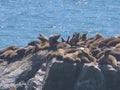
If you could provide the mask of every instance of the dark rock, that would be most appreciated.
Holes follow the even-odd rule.
[[[74,86],[78,76],[81,71],[82,65],[80,64],[75,64],[75,65],[71,63],[60,63],[54,62],[56,63],[53,63],[49,71],[48,76],[46,79],[43,90],[74,90]]]

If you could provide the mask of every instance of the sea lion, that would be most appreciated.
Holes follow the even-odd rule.
[[[57,49],[64,48],[65,49],[66,48],[70,48],[71,46],[65,42],[59,42],[57,45]]]
[[[81,60],[78,56],[79,52],[80,53],[82,52],[77,51],[73,53],[66,53],[63,58],[64,62],[72,62],[81,61]]]
[[[50,36],[49,41],[49,42],[51,49],[56,50],[57,49],[57,45],[58,41],[57,43],[58,38],[62,35],[58,34],[57,34]]]
[[[94,49],[99,47],[99,42],[95,41],[94,43],[90,43],[89,45],[86,46],[92,51]]]
[[[82,47],[83,46],[84,48],[85,44],[86,46],[85,41],[79,41],[78,43],[77,41],[77,46],[81,46]]]
[[[78,33],[74,33],[72,38],[70,40],[69,44],[72,46],[76,46],[78,41],[79,41],[80,34]]]
[[[120,38],[115,38],[117,39],[114,39],[108,42],[107,45],[108,47],[118,45],[116,44],[120,43]]]
[[[35,46],[29,46],[25,47],[26,51],[25,52],[25,56],[29,54],[31,54],[35,52]]]
[[[68,36],[66,43],[69,43],[70,41],[70,36]]]
[[[115,45],[116,48],[120,48],[120,43],[119,43]]]
[[[11,46],[9,47],[8,47],[4,49],[0,50],[0,54],[1,54],[9,50],[16,50],[20,48],[16,46]]]
[[[82,49],[82,54],[85,58],[86,56],[90,62],[96,62],[96,58],[91,55],[92,54],[87,52],[83,50]]]
[[[113,47],[115,48],[113,50],[112,48],[110,54],[114,56],[117,60],[118,61],[120,61],[120,48]]]
[[[53,60],[51,59],[56,58],[58,60],[63,60],[63,56],[65,55],[65,50],[63,49],[57,49],[57,50],[48,54],[47,57],[49,60]]]
[[[98,55],[101,51],[101,49],[97,48],[96,48],[92,50],[91,51],[92,54],[96,59]]]
[[[109,64],[113,66],[113,68],[117,69],[117,62],[116,58],[112,55],[110,54],[111,50],[106,50],[104,54],[99,60],[98,62],[100,65]]]
[[[13,50],[8,50],[6,51],[0,55],[0,59],[8,59],[13,52]]]
[[[0,55],[0,59],[4,60],[2,61],[7,61],[7,64],[12,63],[10,62],[15,61],[14,57],[17,55],[16,51],[10,50],[8,50],[6,51]]]
[[[86,45],[87,47],[91,48],[91,49],[96,47],[96,49],[99,45],[99,43],[101,40],[105,40],[104,39],[101,34],[97,33],[95,36],[95,37],[88,39],[87,38]]]
[[[81,37],[80,38],[81,41],[86,41],[87,39],[87,33],[83,33]]]
[[[100,41],[99,46],[99,48],[106,47],[107,47],[107,44],[111,41],[115,39],[116,39],[116,37],[112,37],[110,38],[106,38]]]
[[[41,43],[36,45],[35,48],[35,52],[36,52],[40,50],[45,50],[50,48],[50,44],[47,42],[43,42]]]
[[[17,57],[23,58],[21,57],[25,56],[26,49],[25,48],[21,48],[16,51],[17,55]]]
[[[43,42],[48,42],[48,38],[45,36],[41,34],[39,34],[38,39],[42,41]]]
[[[66,41],[63,37],[61,38],[62,42],[66,42]]]
[[[102,34],[98,33],[97,32],[95,38],[98,39],[103,37]]]
[[[90,60],[82,54],[82,52],[78,54],[78,56],[81,60],[82,63],[90,63]]]
[[[33,46],[36,46],[37,44],[41,44],[41,42],[37,41],[30,41],[32,42],[28,43],[28,47],[29,45]]]

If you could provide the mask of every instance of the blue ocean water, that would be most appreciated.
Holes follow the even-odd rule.
[[[116,35],[120,35],[120,0],[0,0],[0,49],[3,48],[13,45],[15,45],[21,47],[26,46],[30,41],[35,40],[36,40],[39,33],[41,33],[47,36],[58,33],[62,35],[62,37],[66,37],[73,34],[73,32],[79,32],[81,33],[88,32],[88,36],[94,36],[96,32],[97,33],[102,33],[104,37],[110,37]]]

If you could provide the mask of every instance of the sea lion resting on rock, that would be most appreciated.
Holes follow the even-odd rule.
[[[28,42],[28,46],[32,45],[30,46],[36,46],[37,44],[41,44],[41,42],[39,41],[31,41],[29,44]]]
[[[64,61],[66,62],[70,62],[81,61],[81,60],[78,56],[79,53],[82,53],[79,51],[77,51],[73,53],[66,53],[63,58]]]
[[[106,38],[100,41],[99,46],[99,48],[106,47],[107,43],[110,41],[115,39],[115,37],[110,37],[112,38]]]
[[[49,49],[50,48],[50,44],[47,42],[42,42],[44,43],[37,44],[35,48],[35,52],[40,51],[38,50],[42,50]]]
[[[65,50],[63,49],[57,49],[57,50],[53,52],[53,51],[48,54],[47,57],[50,61],[51,60],[54,58],[57,58],[57,60],[62,60],[64,55],[65,55]]]
[[[6,59],[7,61],[8,58],[12,58],[10,57],[15,54],[16,55],[13,50],[8,50],[6,51],[0,55],[1,60],[2,59]]]
[[[111,47],[109,46],[114,46],[118,43],[120,42],[119,38],[120,40],[120,37],[110,37],[112,38],[108,38],[101,40],[101,42],[99,44],[100,49],[102,47],[109,47],[107,46]]]
[[[118,45],[116,44],[120,43],[120,38],[115,38],[117,39],[114,39],[108,42],[107,45],[108,47]]]
[[[72,46],[76,46],[78,41],[79,41],[80,35],[79,33],[74,33],[72,38],[70,40],[69,44]]]
[[[63,48],[62,49],[64,48],[65,49],[72,47],[70,45],[65,42],[59,42],[57,45],[57,49]]]
[[[4,49],[0,50],[0,54],[1,54],[9,50],[16,50],[20,48],[16,46],[11,46],[9,47],[8,47]]]
[[[40,33],[38,39],[39,39],[43,42],[48,42],[48,38],[45,36],[41,34]]]
[[[83,33],[81,37],[80,36],[80,41],[86,41],[87,39],[87,33]]]
[[[109,64],[113,66],[113,68],[118,69],[117,65],[117,61],[115,57],[112,55],[110,55],[110,51],[112,50],[106,50],[104,54],[99,60],[98,62],[100,65]]]
[[[62,35],[58,34],[57,34],[50,36],[49,41],[49,42],[51,49],[56,50],[57,49],[57,45],[58,41],[57,43],[58,38]]]
[[[119,48],[120,48],[120,43],[117,43],[119,44],[115,44],[117,45],[114,47]]]
[[[96,58],[94,57],[89,53],[83,50],[82,49],[82,53],[79,54],[79,57],[81,57],[87,61],[85,62],[96,62]]]
[[[81,51],[76,51],[76,50],[73,52],[68,52],[70,53],[66,52],[67,51],[63,49],[59,49],[57,50],[52,53],[51,53],[47,56],[49,59],[50,60],[54,59],[52,58],[57,58],[57,60],[64,60],[66,62],[73,62],[78,60],[79,61],[80,61],[80,57],[79,59],[78,55],[80,52]]]

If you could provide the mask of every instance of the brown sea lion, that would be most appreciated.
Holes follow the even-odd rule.
[[[93,48],[97,48],[99,46],[99,42],[104,39],[101,34],[97,33],[95,37],[92,38],[87,40],[86,42],[86,46],[92,49]]]
[[[58,38],[62,35],[58,34],[57,34],[50,36],[49,41],[49,42],[51,49],[56,50],[57,49],[57,45],[58,41],[57,42]]]
[[[111,50],[106,50],[103,56],[99,59],[98,63],[101,65],[108,64],[112,65],[113,67],[117,69],[117,62],[116,58],[112,55],[110,54]]]
[[[25,52],[25,56],[29,54],[33,54],[35,51],[35,46],[29,46],[25,47],[26,51]]]
[[[5,62],[6,60],[8,65],[11,61],[15,61],[14,57],[17,55],[16,51],[10,50],[8,50],[6,51],[0,55],[0,59],[4,60]]]
[[[90,60],[81,53],[79,53],[78,56],[81,60],[82,63],[90,63]]]
[[[49,41],[47,37],[41,34],[39,34],[38,39],[39,39],[43,42],[48,42]]]
[[[106,44],[110,41],[116,39],[116,37],[113,37],[109,38],[105,38],[105,39],[101,41],[101,43],[105,43]]]
[[[45,50],[50,48],[50,44],[47,42],[43,42],[41,43],[36,45],[35,48],[35,52],[36,52],[40,50]]]
[[[117,60],[118,61],[120,61],[120,48],[113,47],[115,48],[113,50],[112,48],[110,54],[114,56]]]
[[[78,56],[79,52],[80,53],[82,52],[77,51],[73,53],[66,53],[63,58],[64,61],[67,62],[72,62],[81,61],[81,60]]]
[[[78,41],[79,41],[80,34],[78,33],[74,33],[72,38],[70,40],[69,44],[72,46],[76,46]]]
[[[106,38],[100,41],[99,46],[99,48],[104,47],[106,47],[109,42],[115,39],[116,39],[116,37],[112,37],[110,38]]]
[[[8,59],[13,52],[13,50],[8,50],[6,51],[0,55],[0,58],[3,59]]]
[[[70,41],[70,36],[68,36],[66,43],[69,43]]]
[[[107,45],[108,47],[118,45],[116,44],[120,43],[120,38],[115,38],[117,39],[114,39],[108,42]]]
[[[64,53],[65,55],[65,50],[63,49],[57,49],[56,51],[52,51],[46,55],[46,56],[48,60],[47,59],[48,62],[54,59],[56,59],[58,61],[63,61]]]
[[[25,56],[26,49],[25,48],[21,48],[16,51],[17,55],[17,57],[23,58],[21,57]]]
[[[89,53],[82,50],[83,57],[84,56],[88,58],[90,62],[96,62],[96,58],[94,57]]]
[[[98,55],[101,51],[101,49],[97,48],[96,48],[92,50],[91,51],[92,54],[96,59]]]
[[[87,39],[87,33],[83,33],[81,37],[80,38],[81,41],[86,41]]]
[[[99,47],[99,42],[95,41],[94,43],[90,43],[89,45],[86,46],[92,51],[94,49]]]
[[[102,34],[98,33],[97,32],[95,38],[98,39],[103,37]]]
[[[70,48],[71,46],[65,42],[59,42],[57,45],[57,49],[64,48]]]
[[[119,43],[115,45],[116,48],[120,48],[120,43]]]
[[[0,50],[0,54],[1,54],[9,50],[16,50],[20,48],[16,46],[11,46],[9,47],[8,47],[4,49]]]
[[[37,46],[35,45],[40,44],[42,43],[39,41],[30,41],[32,42],[28,43],[28,47],[29,45],[33,46]]]

